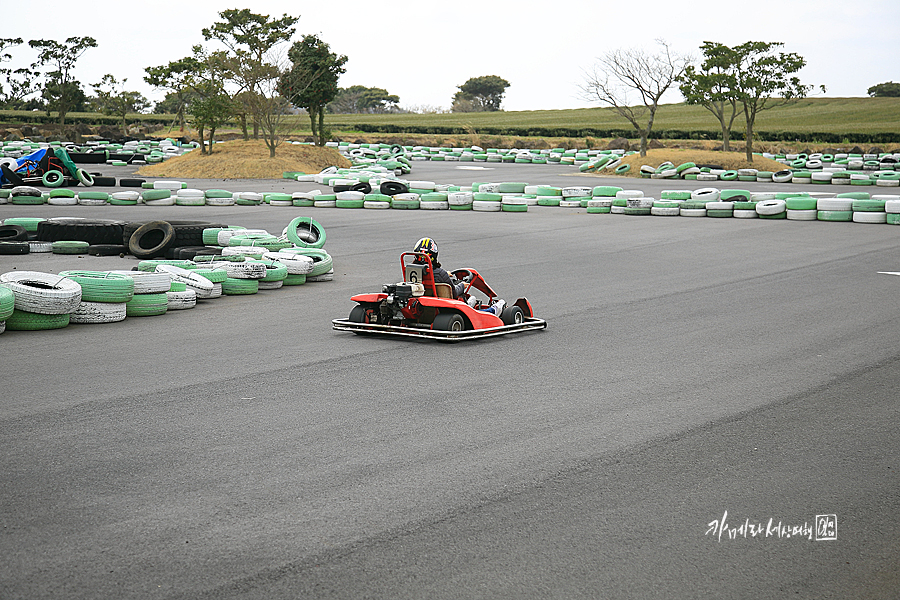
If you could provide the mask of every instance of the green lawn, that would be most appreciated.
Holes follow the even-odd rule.
[[[631,125],[608,108],[482,113],[346,115],[327,115],[327,123],[334,131],[359,129],[358,125],[382,128],[392,126],[396,128],[452,128],[489,132],[488,129],[562,129],[629,130]],[[896,134],[893,139],[900,140],[900,98],[808,98],[786,106],[763,111],[757,116],[756,133],[781,132],[848,134]],[[719,128],[718,122],[712,114],[702,107],[679,104],[660,105],[654,124],[654,131],[661,133],[666,130],[716,132]],[[741,114],[735,122],[734,132],[741,131],[745,125]]]
[[[553,137],[611,137],[618,134],[634,139],[635,132],[629,123],[607,108],[477,113],[342,115],[326,115],[326,126],[336,133],[357,131],[390,134],[474,134]],[[815,142],[900,143],[900,98],[808,98],[789,105],[767,110],[758,114],[755,131],[760,140],[793,140]],[[661,105],[656,116],[652,137],[676,139],[693,138],[719,139],[719,125],[713,115],[702,107],[679,104]],[[21,111],[0,111],[0,124],[31,122],[38,114],[46,120],[46,114]],[[66,122],[82,121],[92,123],[106,122],[114,127],[118,122],[116,118],[87,113],[71,113]],[[148,121],[171,123],[172,115],[128,115],[129,123]],[[309,132],[309,119],[305,115],[296,117],[297,133]],[[742,115],[735,121],[732,138],[741,140],[744,123]]]

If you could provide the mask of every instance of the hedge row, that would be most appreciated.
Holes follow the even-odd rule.
[[[59,119],[54,113],[49,116],[44,112],[12,111],[0,111],[0,124],[20,125],[25,124],[53,124],[58,123]],[[122,121],[121,117],[106,115],[99,113],[76,113],[67,115],[65,121],[66,125],[84,124],[89,125],[107,125],[120,128]],[[127,116],[127,122],[131,124],[143,122],[149,123],[170,124],[173,119],[171,115],[143,114],[135,114]]]
[[[840,134],[823,132],[760,131],[755,133],[756,138],[762,141],[806,142],[867,144],[888,144],[900,141],[896,133],[844,133]],[[478,134],[529,137],[564,137],[633,138],[636,134],[634,129],[555,128],[531,127],[478,127]],[[346,127],[366,133],[401,134],[462,135],[470,133],[465,127],[443,126],[426,126],[383,124],[353,124]],[[652,131],[652,137],[658,139],[721,139],[721,131],[701,130],[660,129]],[[733,130],[730,138],[739,141],[744,139],[744,131]],[[342,127],[333,123],[332,128],[337,129]]]

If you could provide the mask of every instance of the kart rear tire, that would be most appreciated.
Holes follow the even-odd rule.
[[[501,318],[505,325],[516,325],[524,322],[524,313],[519,306],[512,305],[504,308],[501,314]]]
[[[458,313],[440,313],[435,318],[433,324],[433,329],[438,330],[460,332],[465,330],[466,328],[464,319]]]

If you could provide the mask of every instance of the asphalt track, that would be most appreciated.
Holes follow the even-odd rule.
[[[0,336],[0,598],[896,598],[900,589],[900,467],[897,429],[900,422],[900,279],[877,271],[900,271],[900,228],[847,223],[587,215],[583,209],[532,207],[526,214],[235,207],[1,207],[0,216],[69,216],[202,219],[279,231],[297,214],[310,214],[326,227],[335,281],[205,302],[194,309],[107,325],[77,325],[51,332],[7,332]],[[439,240],[444,266],[477,268],[504,298],[526,295],[550,327],[544,331],[456,345],[362,337],[331,331],[329,322],[352,309],[349,296],[399,279],[398,255],[425,234]],[[457,164],[414,163],[413,178],[443,182],[502,181],[575,185],[603,184],[560,166],[499,165],[487,172],[460,170]],[[0,258],[0,273],[14,269],[132,268],[134,258],[37,255]],[[315,186],[281,181],[190,181],[192,187],[240,190],[308,190]],[[614,179],[655,196],[663,187],[705,187],[683,183]],[[815,541],[817,515],[836,515],[836,540]],[[784,189],[772,184],[740,184],[741,189]],[[835,186],[807,186],[817,192],[849,191]]]

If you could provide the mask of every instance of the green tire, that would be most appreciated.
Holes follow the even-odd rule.
[[[59,275],[64,276],[78,283],[82,289],[82,301],[93,302],[122,303],[127,302],[132,299],[134,288],[134,279],[126,275],[111,273],[104,271],[85,271],[74,270],[60,272]]]
[[[59,329],[68,326],[70,321],[70,313],[49,315],[33,313],[17,310],[13,310],[12,314],[6,319],[6,329],[16,331],[27,331]]]
[[[126,317],[158,316],[166,313],[168,309],[168,298],[165,291],[160,293],[136,294],[126,304]]]
[[[90,243],[82,241],[54,241],[52,244],[52,253],[57,254],[68,254],[72,255],[79,254],[87,254]]]
[[[821,221],[844,222],[851,222],[853,213],[852,211],[817,211],[817,220]]]

